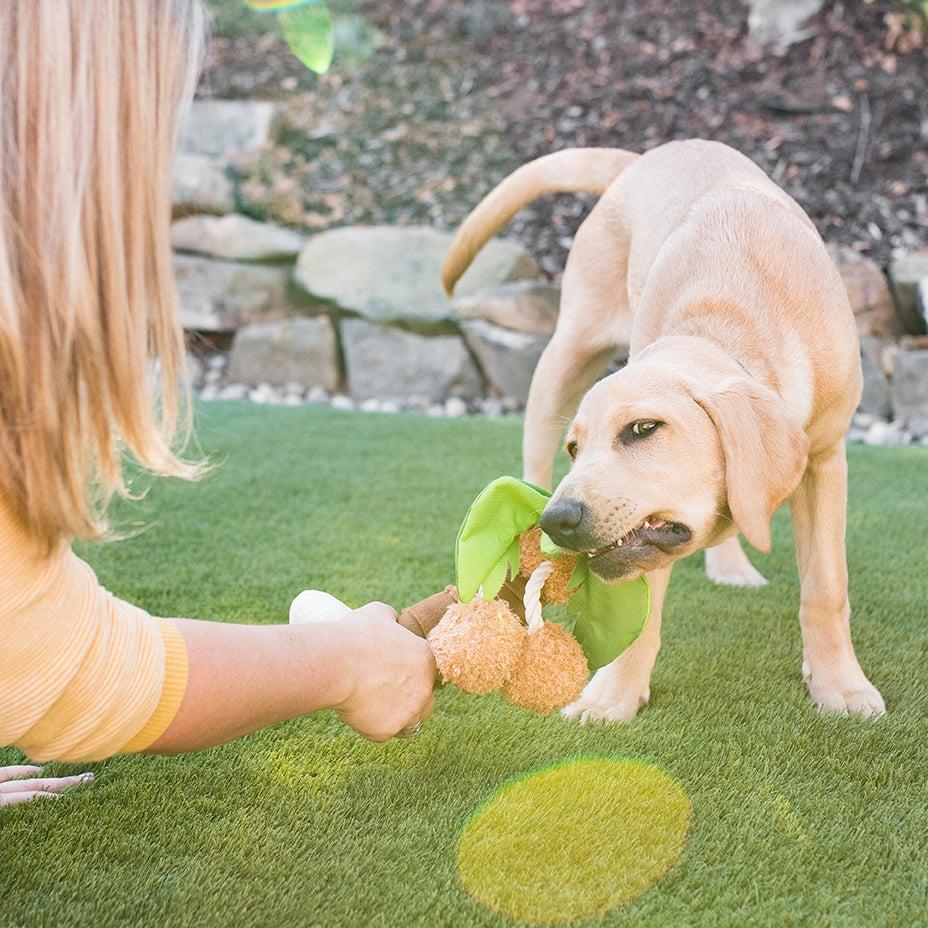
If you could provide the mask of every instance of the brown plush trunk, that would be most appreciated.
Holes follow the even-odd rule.
[[[407,607],[400,612],[398,622],[413,633],[423,638],[440,622],[449,606],[459,601],[456,588],[450,585],[443,591]],[[506,602],[517,616],[524,621],[524,609],[523,600],[526,578],[518,576],[505,582],[497,597]]]

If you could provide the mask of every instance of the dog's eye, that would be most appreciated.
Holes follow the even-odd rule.
[[[625,427],[620,434],[620,439],[625,445],[642,439],[656,431],[663,423],[656,420],[636,420]]]
[[[641,436],[650,432],[657,428],[660,423],[652,420],[640,420],[631,424],[632,433],[637,436]]]
[[[571,460],[575,459],[577,452],[577,441],[571,440],[566,443],[565,449]]]

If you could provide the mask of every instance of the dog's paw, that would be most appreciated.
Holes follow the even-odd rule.
[[[564,718],[578,721],[582,724],[598,721],[607,722],[631,722],[639,710],[648,703],[650,694],[648,686],[622,686],[619,681],[609,681],[606,686],[595,677],[577,700],[560,711]]]
[[[803,666],[804,675],[810,695],[822,714],[843,716],[854,715],[866,718],[883,716],[886,712],[885,703],[880,693],[870,682],[861,670],[854,668],[844,672],[820,673],[810,672],[807,661]]]
[[[707,577],[716,584],[739,587],[760,587],[766,585],[767,581],[759,571],[752,565],[737,539],[732,539],[715,548],[706,549],[705,566]]]
[[[709,579],[716,584],[737,587],[761,587],[766,585],[768,581],[754,566],[749,563],[742,568],[725,570],[712,567],[707,560],[706,572]]]

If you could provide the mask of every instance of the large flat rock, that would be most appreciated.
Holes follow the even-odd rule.
[[[824,0],[749,0],[748,26],[750,34],[761,42],[769,43],[779,48],[785,48],[808,37],[810,33],[803,28],[809,19],[820,11],[824,5]]]
[[[451,331],[456,325],[453,302],[443,293],[439,270],[452,238],[451,234],[424,227],[380,227],[349,227],[326,231],[311,238],[299,256],[294,279],[314,300],[328,303],[342,313],[419,332]],[[539,267],[520,243],[494,238],[482,250],[457,286],[456,293],[463,296],[509,281],[537,277]]]
[[[903,328],[897,317],[895,304],[888,281],[881,268],[870,258],[846,246],[830,244],[826,247],[843,280],[859,331],[863,335],[893,338],[902,334]]]
[[[238,329],[233,340],[229,360],[227,380],[237,383],[265,383],[282,386],[292,383],[321,386],[333,391],[339,386],[340,376],[336,335],[332,324],[327,316],[311,318],[298,318],[246,325]]]
[[[286,228],[271,224],[258,222],[240,214],[231,214],[220,217],[205,215],[195,215],[176,220],[171,227],[172,246],[174,250],[230,260],[275,262],[294,260],[305,243],[305,236]]]
[[[281,117],[278,107],[272,103],[258,101],[209,99],[195,101],[181,129],[178,145],[180,151],[224,159],[234,154],[249,152],[269,144],[277,138],[281,125]]]
[[[470,320],[463,323],[464,336],[490,385],[497,394],[510,398],[523,405],[526,401],[532,377],[540,356],[549,340],[546,336],[513,331],[483,320]]]
[[[172,181],[172,201],[174,214],[207,213],[222,214],[232,211],[235,205],[234,187],[229,177],[226,162],[218,161],[205,155],[180,152],[175,159]]]
[[[554,332],[559,312],[560,290],[558,286],[543,281],[523,280],[508,283],[482,290],[474,294],[455,298],[454,311],[459,319],[481,319],[509,329],[530,334],[550,336]]]
[[[285,266],[264,266],[217,260],[197,256],[176,254],[173,258],[178,287],[182,324],[185,329],[218,332],[230,332],[247,323],[286,318],[297,314],[298,310],[289,298],[289,269]]]
[[[923,281],[928,281],[928,249],[912,253],[892,262],[889,268],[889,278],[896,301],[899,317],[907,333],[913,335],[925,334],[928,329],[928,320],[925,315],[925,308],[919,298],[919,289]]]
[[[892,389],[892,403],[894,419],[907,427],[918,436],[928,435],[928,350],[910,350],[897,352],[894,362]]]
[[[351,396],[360,401],[373,398],[395,400],[421,398],[431,401],[443,401],[452,395],[468,399],[477,397],[483,392],[480,376],[461,338],[455,335],[425,336],[382,326],[359,319],[344,319],[341,324],[341,335]]]
[[[889,381],[884,372],[882,364],[882,352],[888,341],[872,335],[860,334],[860,342],[863,383],[862,395],[857,411],[888,420],[892,412]]]

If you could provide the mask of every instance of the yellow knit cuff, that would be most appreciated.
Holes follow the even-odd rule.
[[[177,628],[165,619],[158,619],[165,650],[165,674],[160,702],[154,713],[141,731],[130,740],[118,753],[132,753],[142,751],[149,747],[163,735],[175,717],[180,706],[187,687],[188,669],[188,656],[185,642]]]

